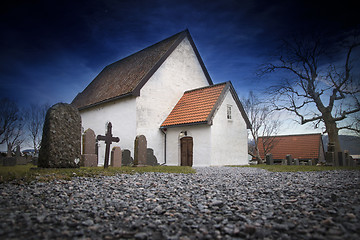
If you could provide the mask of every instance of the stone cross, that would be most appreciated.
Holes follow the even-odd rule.
[[[107,126],[107,131],[105,135],[105,136],[98,135],[97,138],[97,140],[100,140],[105,141],[106,146],[105,155],[105,159],[104,168],[108,168],[109,162],[110,146],[112,142],[118,142],[121,140],[117,137],[113,137],[112,132],[112,125],[110,121]]]

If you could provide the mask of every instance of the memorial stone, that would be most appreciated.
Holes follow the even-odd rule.
[[[287,166],[288,165],[292,165],[293,163],[292,155],[290,154],[286,155]]]
[[[125,148],[122,152],[122,166],[129,166],[133,165],[134,160],[133,159],[131,156],[131,154],[130,150],[126,149]]]
[[[83,153],[81,157],[81,166],[88,167],[97,167],[98,165],[98,158],[96,152],[96,139],[95,134],[93,130],[89,128],[89,129],[86,130],[83,135]]]
[[[274,163],[273,158],[271,152],[270,154],[266,154],[266,164],[269,165],[273,165]]]
[[[39,155],[38,166],[46,168],[72,168],[79,167],[80,156],[81,152],[81,118],[78,110],[72,105],[64,103],[59,103],[52,106],[47,112],[44,123],[42,141]]]
[[[111,166],[114,167],[121,167],[122,165],[122,152],[120,147],[113,147],[112,151],[111,152]]]
[[[147,141],[144,135],[140,135],[136,137],[134,146],[134,165],[137,166],[144,166],[146,165],[147,153]]]
[[[294,159],[294,165],[299,165],[300,163],[299,164],[299,159]]]
[[[345,166],[344,163],[344,156],[343,152],[338,152],[338,166]]]
[[[151,166],[155,166],[159,165],[157,161],[157,159],[155,155],[154,154],[154,150],[150,148],[147,148],[147,159],[146,164]]]

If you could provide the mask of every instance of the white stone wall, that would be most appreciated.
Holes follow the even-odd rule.
[[[148,147],[153,149],[159,163],[164,163],[164,135],[159,128],[185,91],[209,85],[190,43],[186,37],[159,68],[142,88],[140,92],[140,96],[136,100],[136,135],[145,135],[147,141]]]
[[[211,140],[212,144],[211,155],[211,165],[217,166],[228,165],[244,165],[248,164],[247,137],[247,131],[246,124],[237,106],[235,101],[232,96],[229,90],[215,115],[213,119],[213,124],[211,127]],[[227,119],[227,106],[231,106],[231,111],[232,119],[230,120]]]
[[[134,142],[136,134],[136,101],[135,96],[131,98],[126,98],[122,99],[112,102],[100,105],[99,107],[95,107],[88,109],[83,110],[80,112],[82,120],[82,126],[84,131],[89,128],[90,128],[94,131],[96,136],[99,135],[104,135],[106,132],[106,125],[109,120],[112,124],[112,130],[113,136],[120,138],[120,142],[111,144],[111,148],[115,146],[120,146],[122,150],[125,149],[129,149],[133,155],[133,150]],[[99,141],[99,147],[98,151],[99,155],[98,158],[99,165],[104,165],[105,151],[105,146],[104,141]]]
[[[210,125],[204,124],[202,125],[186,126],[182,127],[170,128],[167,131],[167,152],[166,165],[173,166],[180,166],[181,162],[180,136],[180,133],[186,131],[188,136],[193,137],[193,167],[200,167],[207,166],[211,165],[211,135],[210,137],[211,129]]]

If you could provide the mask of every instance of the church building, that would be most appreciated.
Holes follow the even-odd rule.
[[[138,52],[105,67],[89,85],[75,97],[72,104],[78,108],[81,114],[83,131],[90,128],[98,135],[105,133],[107,123],[111,121],[113,135],[120,138],[120,142],[111,145],[130,150],[133,157],[134,141],[136,136],[143,135],[147,138],[147,147],[153,149],[158,163],[173,166],[203,166],[244,165],[248,163],[247,144],[247,131],[251,126],[243,107],[231,82],[226,82],[214,85],[203,62],[188,30],[185,30]],[[98,160],[100,166],[104,164],[105,143],[101,140],[98,144]]]

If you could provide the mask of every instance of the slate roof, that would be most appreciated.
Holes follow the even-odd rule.
[[[248,119],[233,87],[231,82],[227,82],[188,91],[186,91],[165,120],[162,124],[160,128],[174,127],[184,125],[206,124],[210,124],[213,116],[217,108],[221,103],[226,93],[229,88],[247,124],[247,127],[250,128],[250,123]]]
[[[276,136],[274,140],[274,148],[270,151],[274,159],[285,159],[286,155],[291,154],[293,159],[297,158],[300,159],[319,159],[320,154],[320,150],[323,147],[322,142],[322,137],[320,133],[318,134],[312,134],[294,135],[280,136]],[[259,150],[261,158],[264,159],[264,152],[262,146],[261,148],[264,138],[259,136],[258,142]]]
[[[167,58],[181,42],[186,37],[187,37],[194,50],[206,77],[210,85],[213,85],[212,81],[200,56],[188,30],[185,30],[138,52],[105,67],[99,74],[84,90],[76,96],[72,102],[72,104],[80,110],[125,97],[132,96],[140,96],[140,90],[149,79]]]

